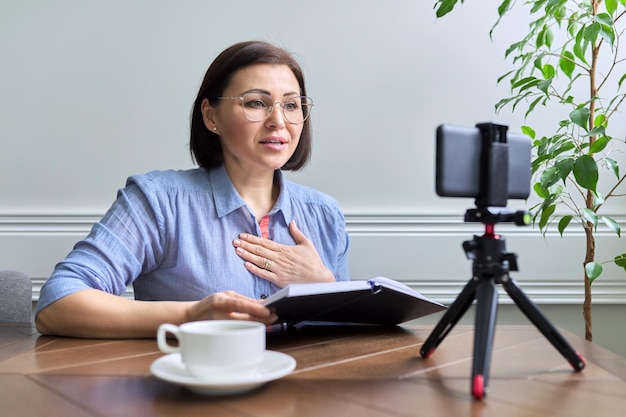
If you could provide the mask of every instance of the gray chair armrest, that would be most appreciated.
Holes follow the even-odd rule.
[[[32,282],[29,276],[23,273],[16,271],[0,270],[0,321],[17,321],[30,322],[32,319]]]

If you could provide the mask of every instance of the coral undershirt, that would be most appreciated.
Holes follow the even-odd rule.
[[[269,237],[269,219],[270,219],[269,215],[265,215],[260,221],[259,224],[261,232],[262,237],[268,239]]]

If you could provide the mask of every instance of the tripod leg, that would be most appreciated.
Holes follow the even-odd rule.
[[[550,322],[541,312],[537,306],[528,298],[513,278],[507,276],[503,278],[502,286],[520,309],[572,366],[577,371],[581,371],[585,366],[585,361],[581,354],[575,351],[571,346]]]
[[[472,394],[477,399],[481,399],[486,395],[487,391],[493,340],[495,328],[498,303],[498,295],[495,284],[493,279],[482,278],[476,290],[476,302],[474,348],[472,378]]]
[[[477,282],[475,279],[471,279],[466,285],[462,291],[444,314],[423,345],[420,351],[421,356],[425,358],[429,358],[437,347],[458,322],[463,315],[472,303],[474,299],[474,295]]]

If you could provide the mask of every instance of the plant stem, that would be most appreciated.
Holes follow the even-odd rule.
[[[584,225],[586,240],[586,251],[585,260],[583,264],[584,284],[584,292],[583,315],[585,327],[585,339],[591,342],[593,338],[592,327],[592,299],[591,282],[584,268],[587,263],[595,260],[595,239],[593,233],[593,226],[590,222],[586,222]]]
[[[585,326],[585,339],[589,341],[593,340],[592,323],[592,300],[591,281],[586,272],[585,266],[590,262],[595,262],[595,248],[594,227],[591,222],[583,222],[586,239],[586,249],[585,260],[583,264],[584,282],[584,292],[583,315]],[[590,132],[594,127],[596,100],[595,99],[598,95],[598,88],[596,82],[598,59],[601,43],[594,43],[592,46],[592,59],[591,66],[589,70],[589,91],[590,97],[588,125]],[[594,210],[594,192],[587,189],[585,201],[586,208]],[[598,12],[599,1],[593,0],[593,15],[596,16]],[[596,139],[595,135],[589,137],[589,145],[592,146]]]

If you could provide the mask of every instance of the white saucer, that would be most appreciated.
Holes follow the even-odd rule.
[[[243,393],[254,389],[268,382],[285,376],[295,369],[296,365],[295,359],[289,355],[280,352],[265,350],[263,362],[259,366],[246,375],[235,378],[229,377],[197,378],[189,375],[179,353],[173,353],[159,358],[152,363],[150,369],[153,375],[162,380],[182,385],[194,392],[206,395],[231,395]]]

